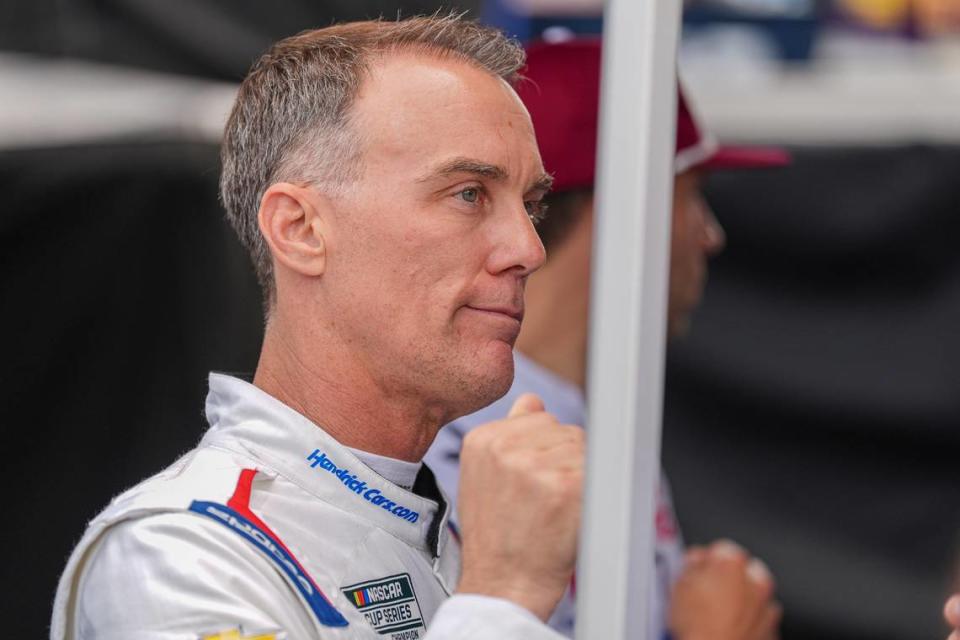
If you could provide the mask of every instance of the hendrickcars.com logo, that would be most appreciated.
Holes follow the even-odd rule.
[[[418,522],[419,513],[396,503],[383,495],[379,489],[369,488],[365,482],[345,468],[337,467],[320,449],[315,449],[306,459],[312,468],[319,468],[330,473],[339,479],[346,488],[360,496],[372,504],[380,507],[398,517],[412,523]]]

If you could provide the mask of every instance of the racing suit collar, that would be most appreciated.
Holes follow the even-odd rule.
[[[270,468],[260,470],[269,477],[272,470],[319,499],[363,519],[437,558],[448,540],[448,506],[429,469],[423,466],[412,491],[405,490],[382,477],[368,467],[348,449],[307,418],[255,386],[238,378],[211,372],[205,412],[210,426],[200,445],[226,449],[267,462]]]

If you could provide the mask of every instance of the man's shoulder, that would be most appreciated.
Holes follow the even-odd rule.
[[[322,558],[323,573],[311,568],[310,574],[288,548],[283,534],[290,530],[292,504],[314,514],[328,515],[331,511],[322,501],[310,500],[298,486],[284,480],[262,460],[215,447],[203,446],[191,451],[164,470],[119,495],[90,524],[71,557],[59,584],[54,612],[53,637],[60,637],[79,620],[96,618],[106,629],[133,616],[149,623],[150,628],[165,628],[165,620],[151,618],[158,604],[188,613],[196,607],[178,597],[165,601],[167,593],[205,594],[212,602],[202,613],[214,617],[240,607],[251,610],[243,628],[266,629],[279,620],[285,629],[312,629],[311,614],[323,625],[340,626],[343,617],[322,595],[335,583],[330,577],[340,569],[335,553]],[[257,594],[290,592],[298,591],[311,612],[306,618],[297,598],[259,598]],[[114,606],[101,596],[122,592],[133,611]],[[271,506],[258,511],[250,504],[256,478],[256,495]],[[337,551],[349,550],[346,543],[335,545]],[[341,540],[339,528],[332,541]],[[136,583],[117,590],[132,579]],[[357,528],[345,523],[347,532]],[[323,591],[313,580],[323,583]]]
[[[243,458],[234,453],[207,447],[201,447],[189,451],[165,469],[121,493],[91,522],[121,520],[128,516],[141,516],[154,512],[189,509],[191,503],[196,500],[226,500],[234,489],[240,472],[247,465]]]
[[[175,536],[178,529],[189,539],[198,530],[206,531],[207,538],[241,542],[241,548],[279,558],[286,553],[285,542],[288,534],[299,540],[302,533],[301,521],[305,518],[326,522],[335,517],[339,526],[323,533],[332,557],[323,556],[329,566],[338,552],[356,545],[369,527],[351,514],[339,511],[322,498],[315,495],[259,457],[213,446],[201,446],[189,452],[167,468],[119,495],[89,525],[80,546],[89,545],[106,536],[123,536],[136,531],[150,532],[152,527],[162,523],[162,530]]]
[[[314,632],[314,624],[296,600],[284,597],[290,587],[270,563],[267,556],[260,554],[240,536],[231,535],[212,520],[200,518],[186,510],[154,513],[117,522],[108,528],[89,546],[82,569],[75,577],[78,587],[70,597],[57,597],[65,605],[55,607],[53,629],[62,631],[52,637],[70,637],[74,632],[83,637],[197,637],[234,627],[266,634],[284,630],[297,637]],[[331,615],[340,615],[331,607],[324,605]]]

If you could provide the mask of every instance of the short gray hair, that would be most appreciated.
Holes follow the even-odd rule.
[[[350,126],[350,107],[365,77],[372,55],[405,49],[440,57],[452,57],[471,63],[515,86],[526,58],[521,46],[498,31],[464,19],[460,13],[392,21],[380,20],[348,23],[304,32],[277,42],[254,65],[241,86],[225,130],[222,151],[221,199],[228,219],[249,252],[269,310],[275,295],[272,264],[267,244],[259,230],[257,216],[263,194],[271,184],[284,181],[318,185],[335,190],[359,177],[361,149],[358,133]]]

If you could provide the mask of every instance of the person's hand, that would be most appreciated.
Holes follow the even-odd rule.
[[[780,605],[773,600],[774,580],[766,566],[759,560],[751,557],[740,547],[730,541],[718,541],[707,547],[691,547],[686,556],[684,569],[673,590],[669,614],[669,627],[676,640],[775,640],[778,636],[778,627],[782,612]]]
[[[542,402],[533,394],[526,394],[517,400],[506,419],[481,426],[467,434],[462,447],[459,501],[463,555],[463,572],[457,591],[504,598],[525,607],[546,622],[565,590],[574,570],[581,508],[585,441],[582,428],[560,424],[552,415],[545,413]]]
[[[953,632],[949,635],[948,640],[960,640],[960,594],[956,594],[948,599],[944,607],[944,618],[948,625],[953,628]]]

